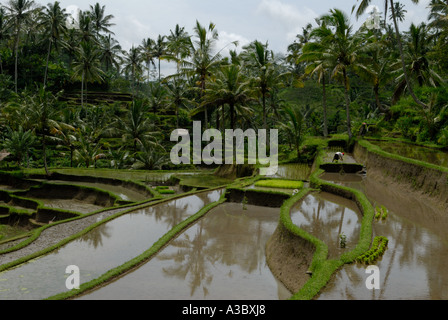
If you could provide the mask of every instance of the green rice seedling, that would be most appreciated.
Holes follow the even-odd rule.
[[[387,246],[388,240],[387,238],[382,236],[377,236],[379,237],[375,237],[374,241],[373,241],[371,249],[359,257],[357,259],[358,262],[365,264],[371,264],[378,260],[383,255],[385,251]]]
[[[381,211],[380,207],[377,206],[375,209],[375,220],[379,220],[379,219],[381,215]]]
[[[385,220],[386,219],[388,215],[388,211],[387,208],[386,208],[383,206],[381,206],[382,215],[381,216],[381,220]]]
[[[175,192],[174,190],[168,189],[161,189],[156,191],[159,192],[161,194],[174,194]]]
[[[287,180],[275,179],[272,180],[261,180],[256,182],[255,185],[257,187],[281,188],[282,189],[302,189],[304,184],[303,181]]]

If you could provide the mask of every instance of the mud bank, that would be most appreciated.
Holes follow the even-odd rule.
[[[311,264],[315,250],[315,246],[308,241],[300,237],[280,223],[266,245],[266,260],[273,275],[282,282],[287,289],[292,292],[298,292],[310,278],[311,274],[307,273]]]
[[[389,183],[391,181],[398,186],[413,193],[416,196],[421,197],[441,209],[448,210],[448,169],[425,163],[417,160],[409,159],[396,155],[385,152],[366,141],[361,141],[355,144],[354,151],[355,158],[364,163],[368,170],[369,176],[373,175],[385,183]],[[386,182],[384,176],[388,178]]]

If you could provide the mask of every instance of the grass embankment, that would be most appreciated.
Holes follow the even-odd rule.
[[[349,188],[333,184],[320,179],[319,176],[324,172],[320,167],[326,149],[322,146],[319,150],[315,163],[312,167],[316,168],[310,177],[311,187],[332,193],[347,198],[356,202],[363,215],[361,223],[360,234],[358,243],[354,249],[341,255],[340,259],[334,259],[328,260],[328,246],[320,240],[294,225],[291,220],[290,215],[290,211],[292,206],[299,201],[301,201],[310,190],[304,189],[296,195],[287,200],[281,208],[280,221],[286,229],[309,242],[316,248],[310,268],[312,276],[302,288],[289,299],[294,300],[311,300],[324,288],[334,273],[345,264],[355,262],[358,257],[369,250],[372,239],[372,223],[374,215],[374,209],[366,197],[362,192]]]
[[[375,145],[366,140],[360,140],[356,142],[362,147],[366,148],[367,151],[374,153],[385,158],[404,162],[418,166],[443,172],[448,174],[448,168],[446,167],[440,166],[426,162],[410,158],[405,157],[395,154],[387,152],[380,148],[380,146]]]

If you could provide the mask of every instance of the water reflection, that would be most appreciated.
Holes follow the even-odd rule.
[[[247,205],[245,211],[241,204],[225,203],[212,210],[201,220],[183,233],[168,246],[150,261],[133,272],[104,287],[81,298],[82,299],[235,299],[239,300],[254,299],[287,299],[292,294],[276,281],[266,264],[265,257],[265,244],[277,227],[279,209]]]
[[[344,251],[353,249],[359,241],[360,224],[362,218],[358,208],[354,203],[343,198],[326,193],[320,193],[318,194],[311,194],[306,197],[300,202],[294,205],[291,209],[291,218],[293,223],[321,240],[327,244],[329,251],[329,257],[330,259],[339,257]],[[346,248],[341,248],[340,243],[340,237],[343,233],[346,237]]]
[[[0,274],[0,299],[42,299],[68,290],[65,287],[65,268],[70,265],[75,265],[80,268],[81,276],[81,284],[96,278],[113,268],[117,267],[141,254],[173,227],[176,222],[194,214],[211,201],[217,201],[223,191],[213,191],[191,196],[129,213],[106,223],[92,230],[79,239],[71,242],[48,255],[24,264]]]
[[[380,272],[380,290],[371,291],[366,288],[365,283],[367,276],[365,272],[366,267],[358,264],[347,265],[335,275],[335,279],[322,292],[318,299],[387,299],[391,300],[406,299],[444,300],[448,298],[448,274],[445,269],[448,262],[448,236],[446,232],[448,225],[448,218],[445,212],[441,212],[421,199],[394,185],[388,185],[369,175],[361,181],[350,181],[338,179],[338,175],[330,176],[326,174],[321,177],[336,183],[345,185],[363,191],[374,205],[385,205],[389,212],[387,220],[383,222],[375,222],[373,226],[374,235],[386,236],[389,240],[388,248],[381,260],[377,262]]]
[[[289,179],[300,180],[308,180],[309,176],[311,172],[311,167],[307,164],[296,163],[293,163],[289,164],[282,164],[278,166],[278,170],[276,174],[272,176],[269,177],[273,178]]]

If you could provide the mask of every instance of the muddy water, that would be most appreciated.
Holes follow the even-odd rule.
[[[73,241],[48,255],[19,266],[17,268],[0,273],[0,300],[11,299],[42,299],[68,290],[64,284],[68,275],[65,273],[67,266],[74,265],[79,267],[81,284],[96,278],[113,268],[119,266],[144,252],[152,246],[154,242],[179,223],[197,212],[204,206],[219,199],[222,191],[212,191],[175,200],[132,212],[101,225],[77,240]]]
[[[363,178],[352,175],[324,174],[322,178],[332,182],[344,185],[363,191],[374,205],[385,205],[389,211],[387,221],[373,223],[374,236],[386,236],[389,240],[388,248],[381,260],[376,263],[380,272],[380,290],[368,290],[365,283],[370,274],[366,274],[366,266],[358,264],[347,265],[337,273],[329,285],[323,290],[318,299],[350,299],[369,300],[374,299],[397,300],[403,299],[442,300],[448,299],[448,273],[446,267],[448,263],[448,219],[447,214],[427,205],[424,201],[401,190],[396,186],[380,183],[368,175]]]
[[[346,199],[327,193],[316,193],[307,196],[291,208],[291,218],[293,223],[310,234],[321,240],[327,244],[329,252],[329,259],[338,258],[342,253],[355,247],[359,240],[359,235],[362,216],[355,203]],[[346,235],[346,247],[341,249],[340,240],[340,235]]]
[[[403,143],[384,141],[368,141],[373,144],[378,146],[385,151],[394,154],[430,163],[441,166],[448,167],[448,153],[435,149]]]
[[[80,298],[83,299],[169,299],[173,300],[182,299],[188,300],[201,299],[219,300],[223,299],[240,300],[271,300],[286,299],[290,297],[291,293],[276,281],[266,264],[265,257],[265,246],[268,239],[274,232],[278,222],[279,209],[247,205],[244,211],[242,204],[232,203],[225,203],[212,210],[202,219],[183,233],[161,252],[141,267],[110,284]]]
[[[306,180],[308,179],[311,172],[311,168],[308,164],[292,163],[290,164],[281,164],[278,166],[278,170],[276,174],[272,176],[269,177],[273,178],[276,178],[302,180]]]

